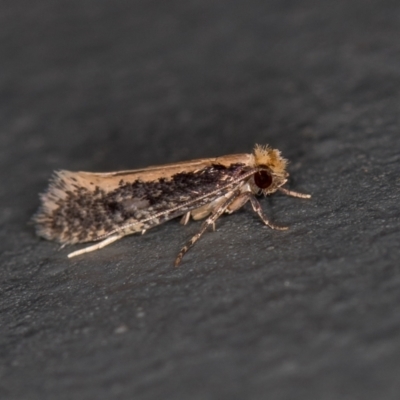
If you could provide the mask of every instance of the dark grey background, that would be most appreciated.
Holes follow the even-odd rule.
[[[17,0],[0,3],[0,175],[1,324],[0,397],[4,399],[378,399],[399,399],[400,391],[399,149],[400,145],[400,2],[387,0],[213,1]],[[255,143],[270,143],[290,159],[291,188],[313,194],[311,201],[276,195],[261,202],[273,222],[292,227],[288,232],[274,232],[263,226],[249,208],[219,220],[216,233],[208,232],[184,259],[180,269],[171,265],[182,244],[199,229],[198,221],[183,227],[174,220],[141,236],[130,236],[100,251],[70,260],[65,257],[71,248],[58,251],[57,244],[38,239],[28,221],[38,206],[38,193],[44,190],[53,169],[112,171],[195,158],[250,151]]]

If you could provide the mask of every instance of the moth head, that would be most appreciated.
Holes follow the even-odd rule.
[[[259,170],[253,175],[252,187],[254,192],[258,193],[263,192],[265,195],[273,193],[280,187],[285,184],[289,175],[286,171],[287,160],[282,157],[280,151],[266,146],[256,145],[254,151],[254,167]]]

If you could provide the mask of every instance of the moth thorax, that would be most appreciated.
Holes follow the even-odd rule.
[[[263,190],[267,189],[271,186],[273,182],[273,178],[271,173],[266,169],[261,169],[263,170],[260,170],[254,174],[254,182],[258,188],[259,188]]]

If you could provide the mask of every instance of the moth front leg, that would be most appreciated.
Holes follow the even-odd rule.
[[[250,201],[253,209],[257,214],[263,222],[264,224],[268,226],[272,229],[279,230],[287,230],[289,227],[283,227],[277,226],[273,224],[269,221],[265,215],[259,202],[254,195],[250,192],[244,192],[237,197],[227,208],[225,212],[230,214],[236,211],[245,205],[249,201]]]
[[[266,225],[272,229],[279,230],[285,230],[289,229],[288,227],[284,227],[278,226],[275,225],[270,222],[269,221],[265,215],[260,204],[253,194],[249,193],[248,192],[249,199],[251,203],[253,209],[264,223]]]

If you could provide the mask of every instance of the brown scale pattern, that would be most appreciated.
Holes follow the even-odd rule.
[[[105,235],[113,230],[126,224],[146,219],[160,212],[166,212],[157,219],[146,221],[140,229],[146,229],[181,215],[186,212],[201,206],[226,193],[222,191],[212,197],[184,206],[186,202],[224,186],[249,169],[242,164],[233,164],[228,167],[217,164],[195,172],[181,173],[175,175],[169,180],[162,178],[155,181],[145,182],[137,180],[133,182],[127,182],[121,181],[118,188],[110,192],[106,192],[99,185],[95,189],[74,185],[75,189],[66,191],[66,185],[61,178],[57,178],[51,183],[47,193],[43,197],[43,204],[35,218],[37,226],[37,232],[40,236],[63,243],[76,243],[97,240],[99,236]],[[177,210],[168,212],[168,210],[177,206],[182,206]],[[51,207],[46,204],[47,200],[53,203]],[[61,196],[59,190],[63,191]]]

